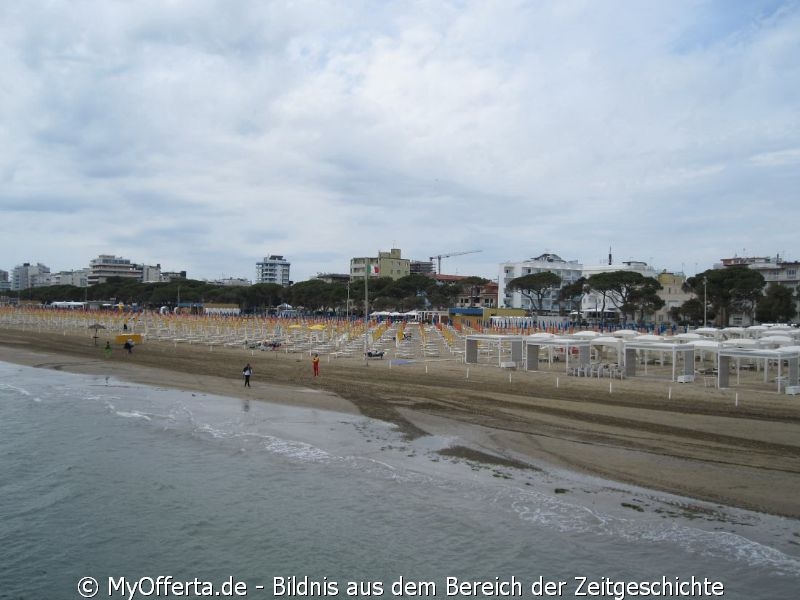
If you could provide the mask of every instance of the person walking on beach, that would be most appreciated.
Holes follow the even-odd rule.
[[[251,364],[247,363],[242,372],[244,377],[244,387],[250,387],[250,378],[252,374],[252,369]]]
[[[112,354],[112,348],[109,341],[107,341],[105,346],[104,351],[106,358],[110,358]]]
[[[313,376],[316,377],[319,375],[319,357],[317,353],[314,353],[312,357]]]
[[[132,352],[134,345],[133,340],[129,339],[125,342],[124,347],[128,352],[130,354],[132,354]]]

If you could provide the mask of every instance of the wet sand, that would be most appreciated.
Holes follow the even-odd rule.
[[[0,332],[0,360],[38,367],[111,376],[133,382],[361,414],[395,423],[409,438],[433,433],[457,437],[459,448],[452,451],[470,458],[527,463],[538,468],[558,467],[726,505],[800,518],[800,398],[749,387],[720,390],[699,383],[680,385],[649,377],[622,380],[567,378],[564,373],[508,371],[489,366],[471,366],[450,362],[394,364],[387,360],[335,359],[321,356],[321,377],[313,378],[310,356],[304,355],[146,341],[129,355],[117,347],[109,359],[104,356],[105,337],[95,347],[91,338],[2,328]],[[240,372],[247,361],[253,365],[252,388],[244,388]]]

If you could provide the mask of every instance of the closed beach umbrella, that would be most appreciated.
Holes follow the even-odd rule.
[[[93,330],[94,331],[94,335],[93,337],[95,346],[97,344],[98,332],[98,330],[107,328],[103,325],[98,323],[94,323],[94,324],[88,326],[88,328]]]

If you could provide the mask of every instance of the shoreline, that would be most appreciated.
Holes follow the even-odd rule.
[[[430,374],[426,365],[412,363],[392,368],[388,361],[375,361],[366,366],[362,359],[322,359],[320,378],[312,378],[311,361],[306,355],[227,349],[209,350],[204,347],[145,341],[130,356],[115,348],[110,359],[103,355],[104,338],[96,348],[91,338],[2,328],[0,332],[0,361],[117,378],[138,383],[366,416],[394,423],[407,438],[429,435],[457,435],[459,451],[477,460],[522,463],[538,468],[554,467],[666,493],[793,518],[800,518],[800,403],[793,397],[748,391],[740,406],[734,406],[724,390],[684,387],[667,401],[662,382],[638,379],[615,382],[615,394],[609,394],[606,381],[568,380],[556,388],[549,373],[514,372],[514,381],[502,370],[490,367],[474,368],[470,379],[464,379],[464,365],[438,363]],[[252,389],[244,388],[239,374],[246,361],[253,365]]]

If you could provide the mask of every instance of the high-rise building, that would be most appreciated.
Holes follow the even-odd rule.
[[[50,285],[50,268],[40,263],[33,265],[29,263],[25,263],[14,268],[12,276],[11,285],[11,290],[22,290],[37,287],[41,287]]]
[[[9,279],[9,272],[2,270],[0,270],[0,291],[7,291],[11,289],[11,283]]]
[[[291,285],[290,276],[290,264],[282,255],[271,255],[256,263],[256,283],[271,283],[280,285],[285,287]]]

